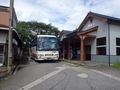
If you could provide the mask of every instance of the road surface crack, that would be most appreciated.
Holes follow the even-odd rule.
[[[61,83],[62,81],[63,83],[63,79],[64,81],[67,76],[66,72],[65,74],[64,72],[65,76],[61,81],[60,81],[49,89],[50,90],[52,90],[54,88],[55,90],[55,87]],[[64,90],[65,90],[65,89],[64,88]]]
[[[91,85],[91,82],[90,82],[91,80],[90,78],[87,78],[86,81],[89,86],[91,88],[91,90],[97,90]],[[90,81],[89,81],[90,80]]]

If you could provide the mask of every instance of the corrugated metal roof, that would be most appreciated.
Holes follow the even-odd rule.
[[[5,6],[1,6],[0,4],[0,10],[9,11],[9,7]]]
[[[13,31],[13,36],[18,42],[20,47],[21,46],[23,45],[23,43],[18,33],[15,29],[11,30]],[[7,31],[8,33],[9,29],[10,28],[1,27],[0,26],[0,31]]]

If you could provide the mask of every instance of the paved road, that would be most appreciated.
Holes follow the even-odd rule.
[[[15,75],[10,76],[12,77],[7,77],[0,81],[0,90],[37,90],[119,90],[120,88],[120,78],[112,77],[111,75],[103,73],[100,72],[102,71],[96,71],[92,69],[89,69],[81,67],[77,67],[74,65],[70,64],[66,62],[40,62],[38,63],[33,61],[29,61],[31,62],[27,65],[22,66],[18,68],[18,70]]]

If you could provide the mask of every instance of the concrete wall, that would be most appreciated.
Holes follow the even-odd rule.
[[[100,62],[109,63],[109,46],[110,46],[110,56],[111,54],[110,58],[110,62],[111,64],[117,61],[118,59],[120,62],[120,56],[116,56],[116,47],[120,47],[120,46],[116,46],[116,37],[119,37],[120,39],[120,33],[119,35],[120,31],[120,26],[119,25],[109,24],[111,25],[105,24],[103,24],[104,29],[105,28],[106,29],[105,32],[102,28],[98,29],[96,36],[97,34],[97,38],[101,36],[102,37],[106,36],[104,37],[106,37],[106,42],[107,42],[105,46],[106,46],[106,55],[95,55],[96,53],[95,54],[96,50],[96,40],[93,40],[91,46],[91,51],[92,49],[91,53],[92,55],[91,56],[91,60],[94,61]],[[110,39],[110,43],[109,45],[109,39]],[[110,32],[110,33],[108,31],[109,28]],[[97,28],[101,27],[102,27],[102,26],[100,26]],[[109,33],[110,35],[110,38],[109,37]],[[101,32],[103,32],[103,36],[102,33]],[[105,25],[107,26],[104,26]]]
[[[91,28],[98,26],[98,30],[88,34],[89,35],[96,35],[96,38],[104,37],[108,37],[107,36],[108,31],[107,33],[108,26],[107,23],[102,21],[102,20],[94,18],[93,19],[93,27],[91,24],[89,20],[88,21],[84,26],[82,29],[82,31],[84,31]],[[97,48],[96,43],[96,39],[92,39],[91,42],[91,54],[96,54],[96,46]],[[91,26],[90,27],[90,25],[91,25]],[[105,46],[106,46],[106,45],[105,44]]]
[[[120,39],[120,26],[116,25],[110,24],[110,55],[116,55],[116,46],[117,48],[116,43],[116,37],[119,37]],[[118,47],[120,47],[119,45]]]
[[[99,19],[93,18],[93,22],[92,26],[89,20],[88,21],[84,26],[82,29],[82,31],[84,31],[88,29],[92,28],[96,26],[98,26],[98,30],[96,32],[88,33],[91,35],[96,35],[96,38],[105,37],[106,37],[106,45],[104,45],[106,48],[106,54],[108,55],[96,55],[96,48],[99,47],[104,47],[102,46],[96,46],[96,39],[91,40],[91,60],[94,61],[100,62],[109,63],[109,36],[108,38],[109,34],[108,29],[110,29],[110,56],[111,54],[110,59],[110,63],[113,63],[118,60],[120,61],[120,56],[116,56],[116,47],[120,47],[120,46],[116,46],[116,37],[119,37],[120,39],[120,26],[118,25],[110,24],[109,26],[107,22],[103,22],[103,21]]]
[[[108,63],[109,65],[109,60],[110,60],[110,63],[112,64],[117,61],[120,61],[120,56],[112,55],[111,54],[110,59],[109,58],[109,55],[91,55],[91,61],[101,62],[104,63]]]
[[[103,20],[95,19],[95,22],[98,27],[97,34],[96,33],[96,38],[105,37],[107,36],[107,23],[102,21]]]
[[[91,54],[96,54],[96,39],[93,39],[91,42]]]
[[[98,30],[94,32],[88,34],[91,35],[96,35],[96,38],[91,40],[91,60],[94,61],[100,62],[109,63],[109,59],[111,64],[112,64],[117,61],[120,61],[120,56],[116,56],[116,47],[120,47],[120,46],[116,46],[116,37],[119,37],[120,39],[120,26],[118,25],[116,25],[112,23],[110,25],[106,22],[103,21],[99,19],[93,18],[93,22],[91,23],[88,19],[88,23],[87,21],[82,29],[82,31],[84,31],[94,27],[98,26]],[[96,48],[98,47],[102,47],[105,46],[106,48],[106,55],[96,55]],[[96,46],[96,40],[97,38],[101,38],[102,37],[106,37],[106,45],[98,46]],[[109,57],[109,47],[110,46],[110,60]],[[108,30],[110,30],[110,38],[109,37],[109,33]],[[80,55],[78,55],[77,57],[79,60],[80,56]],[[109,39],[110,39],[110,44],[109,43]]]
[[[93,55],[92,53],[91,57],[91,61],[101,62],[106,63],[110,62],[108,60],[108,56],[106,55]]]
[[[98,26],[98,29],[96,33],[97,38],[102,37],[106,37],[107,35],[107,23],[102,21],[102,20],[94,18],[93,19],[93,24],[94,25],[90,26],[91,24],[89,20],[88,19],[88,23],[87,21],[86,23],[82,29],[82,31],[84,31],[91,28]]]

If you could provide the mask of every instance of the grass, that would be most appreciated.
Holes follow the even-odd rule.
[[[77,63],[72,63],[75,64],[76,67],[83,66],[81,64]]]
[[[120,69],[120,61],[116,61],[113,65],[115,67]]]

